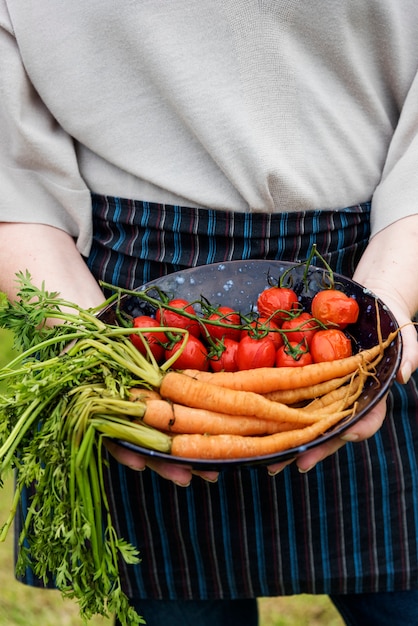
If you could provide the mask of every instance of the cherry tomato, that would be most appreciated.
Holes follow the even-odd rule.
[[[154,331],[156,332],[149,331],[141,333],[141,334],[148,346],[155,359],[159,362],[163,359],[165,350],[163,344],[166,340],[166,335],[162,332]],[[133,328],[160,328],[160,325],[156,319],[146,315],[134,317],[133,324]],[[146,357],[147,351],[145,346],[139,335],[134,333],[129,336],[133,344],[138,350],[142,354]]]
[[[356,323],[359,313],[359,305],[355,299],[336,289],[327,289],[317,293],[314,297],[311,304],[311,311],[313,316],[324,324],[334,326],[341,329],[345,328],[349,324]]]
[[[282,330],[285,331],[285,335],[289,342],[294,342],[299,343],[305,340],[309,346],[313,336],[319,327],[317,323],[308,312],[303,312],[299,315],[291,319],[284,321],[282,325]]]
[[[213,372],[225,371],[228,372],[234,372],[238,370],[237,360],[236,359],[239,342],[225,337],[222,342],[222,346],[220,347],[219,354],[215,355],[210,358],[210,367]]]
[[[209,336],[214,340],[221,340],[225,338],[231,339],[239,342],[241,332],[240,328],[235,328],[231,326],[239,327],[241,323],[241,318],[239,313],[230,307],[224,306],[219,306],[218,309],[207,317],[207,320],[219,322],[219,324],[204,324]]]
[[[202,341],[193,335],[189,335],[188,339],[183,351],[172,366],[176,369],[181,370],[190,368],[202,371],[208,371],[209,367],[208,351]],[[181,339],[165,350],[165,358],[166,360],[170,358],[183,346],[184,339]]]
[[[187,329],[191,335],[199,338],[201,331],[199,320],[190,318],[182,314],[182,311],[195,316],[196,312],[193,306],[186,299],[177,298],[168,302],[169,306],[178,310],[174,311],[161,308],[156,311],[156,319],[162,326],[166,326],[178,328]]]
[[[276,355],[276,361],[275,363],[277,367],[296,367],[311,364],[313,360],[306,343],[300,343],[293,341],[286,343],[278,349]]]
[[[264,367],[273,367],[275,363],[275,358],[276,350],[273,342],[270,338],[266,337],[259,339],[254,338],[248,335],[240,340],[237,352],[236,359],[239,370],[243,370]]]
[[[257,301],[257,306],[260,316],[270,318],[274,321],[279,323],[289,317],[287,313],[298,308],[299,305],[297,295],[292,289],[283,287],[270,287],[260,294]]]
[[[277,350],[283,343],[283,339],[280,330],[280,325],[266,317],[260,317],[249,324],[250,327],[242,330],[241,333],[241,338],[248,334],[252,337],[257,338],[269,337],[275,345]]]
[[[350,340],[341,329],[324,329],[316,332],[311,341],[310,349],[312,356],[314,362],[322,362],[345,358],[352,355],[352,345]]]

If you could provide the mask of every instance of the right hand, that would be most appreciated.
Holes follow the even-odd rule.
[[[209,482],[216,482],[218,477],[218,472],[214,471],[198,471],[189,466],[167,462],[149,457],[146,457],[123,447],[110,440],[106,440],[106,447],[115,459],[120,463],[136,471],[142,471],[148,468],[154,471],[163,478],[172,481],[178,486],[185,487],[189,486],[194,475],[198,476]]]

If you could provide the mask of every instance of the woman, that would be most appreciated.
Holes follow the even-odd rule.
[[[16,271],[28,269],[35,280],[88,308],[104,300],[97,279],[129,287],[182,267],[237,258],[304,259],[313,242],[336,270],[351,276],[383,298],[403,327],[404,352],[398,383],[390,397],[342,437],[304,454],[293,463],[192,477],[188,469],[151,462],[113,446],[109,490],[118,529],[141,550],[142,565],[123,570],[125,589],[149,624],[257,624],[256,597],[301,593],[329,593],[349,624],[392,624],[411,623],[418,609],[416,465],[417,407],[415,372],[418,362],[416,332],[410,322],[418,307],[418,289],[412,268],[417,267],[417,125],[418,9],[412,0],[308,2],[237,0],[159,3],[149,0],[117,6],[108,0],[62,4],[0,0],[1,177],[0,230],[1,288],[14,296]]]

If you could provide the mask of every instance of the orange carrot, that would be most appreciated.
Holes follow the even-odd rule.
[[[143,416],[135,421],[142,422],[164,432],[168,432],[174,420],[173,412],[171,403],[168,402],[162,399],[151,399],[145,402],[145,408]]]
[[[386,340],[371,348],[346,359],[294,368],[261,368],[234,373],[211,373],[188,370],[182,372],[170,371],[165,374],[158,392],[140,388],[130,390],[130,400],[144,406],[144,414],[137,420],[173,435],[171,452],[173,456],[207,459],[250,458],[257,456],[266,456],[295,448],[312,441],[346,418],[350,419],[355,414],[357,401],[363,390],[367,376],[374,376],[374,368],[383,356],[385,349],[398,334],[396,330]]]
[[[204,373],[193,370],[185,370],[184,374],[194,379],[203,380],[212,384],[231,389],[249,391],[264,394],[281,389],[292,389],[320,383],[332,379],[341,377],[352,373],[359,367],[373,361],[393,340],[397,334],[396,330],[382,343],[347,358],[326,362],[312,364],[296,368],[288,367],[258,368],[235,372],[228,372]]]
[[[161,400],[160,394],[155,390],[144,388],[139,388],[135,387],[130,389],[130,395],[129,399],[133,402],[145,402],[151,400]]]
[[[304,407],[302,409],[310,412],[310,413],[322,410],[327,407],[334,407],[342,404],[343,402],[344,407],[351,406],[356,401],[363,390],[367,373],[361,370],[359,372],[352,376],[350,382],[321,396],[316,398]]]
[[[281,402],[285,404],[291,405],[308,400],[312,400],[339,388],[351,379],[351,373],[349,375],[325,381],[317,384],[299,388],[278,390],[262,394],[268,399],[274,401]]]
[[[262,420],[255,417],[239,416],[232,416],[221,413],[188,407],[177,404],[172,404],[164,400],[151,400],[146,402],[146,408],[143,418],[137,420],[164,432],[192,434],[228,434],[255,435],[266,435],[294,428],[294,425],[286,423],[281,424],[270,420]]]
[[[271,455],[298,447],[314,440],[340,421],[340,416],[333,414],[314,424],[302,428],[260,437],[233,435],[201,435],[197,434],[187,435],[173,435],[171,454],[178,457],[220,460],[220,459],[249,458]]]
[[[289,422],[299,425],[311,424],[318,419],[318,414],[312,415],[299,409],[266,399],[262,395],[252,392],[234,390],[203,382],[179,372],[171,371],[164,376],[160,389],[160,393],[163,398],[182,405],[233,415],[255,417],[283,422]]]

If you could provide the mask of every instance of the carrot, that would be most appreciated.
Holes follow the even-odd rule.
[[[271,401],[256,393],[225,388],[210,383],[206,383],[179,372],[171,371],[164,376],[160,389],[160,393],[163,398],[182,405],[233,415],[255,417],[283,422],[289,422],[300,425],[310,424],[318,419],[318,413],[312,416],[300,409],[295,408],[276,402]]]
[[[202,409],[198,409],[168,402],[164,400],[151,400],[146,403],[146,408],[143,418],[137,420],[162,431],[171,433],[204,434],[240,434],[245,436],[250,435],[266,435],[292,428],[295,426],[287,423],[280,424],[270,420],[262,420],[255,417],[239,416],[232,416]]]
[[[383,342],[369,349],[364,350],[352,356],[342,359],[326,362],[312,364],[296,368],[288,367],[259,368],[234,372],[203,373],[193,370],[185,370],[184,374],[195,379],[203,380],[212,384],[231,389],[249,391],[263,394],[281,389],[290,389],[305,387],[350,374],[362,365],[372,362],[393,340],[397,334],[396,330]]]
[[[213,460],[240,458],[250,458],[271,455],[309,443],[324,433],[341,420],[341,416],[333,414],[316,423],[306,427],[278,433],[261,437],[234,435],[216,435],[182,434],[173,436],[171,451],[172,455],[184,458],[214,459]]]
[[[359,395],[363,389],[366,376],[365,372],[360,371],[349,378],[350,382],[316,398],[302,408],[305,410],[311,412],[318,411],[330,406],[332,407],[339,403],[344,402],[344,406],[350,406],[353,402],[357,400]]]
[[[235,373],[211,373],[188,370],[182,372],[170,371],[164,375],[159,392],[142,389],[131,389],[130,399],[144,405],[144,415],[137,419],[162,431],[172,433],[171,455],[179,457],[209,459],[248,458],[273,454],[309,443],[342,420],[355,414],[357,400],[363,391],[366,377],[375,375],[373,370],[384,354],[384,350],[396,336],[397,330],[383,342],[380,336],[378,345],[345,359],[311,365],[299,368],[261,368]],[[312,400],[302,407],[288,406],[301,404],[307,400]],[[264,394],[254,391],[273,388]]]
[[[135,421],[144,423],[164,432],[168,432],[174,420],[172,405],[168,402],[162,399],[151,399],[146,401],[143,415]]]
[[[160,394],[155,390],[144,388],[135,388],[130,388],[130,392],[129,399],[133,402],[146,402],[150,400],[161,400]]]
[[[317,384],[299,388],[278,390],[263,394],[267,399],[280,402],[286,404],[291,405],[322,396],[340,387],[349,381],[353,375],[349,374],[342,377],[329,380]]]
[[[313,424],[315,416],[317,421],[319,421],[325,417],[325,416],[337,413],[344,414],[344,415],[349,414],[355,401],[357,400],[359,393],[354,394],[350,394],[346,390],[346,395],[342,398],[326,404],[322,407],[308,412],[312,419]]]

